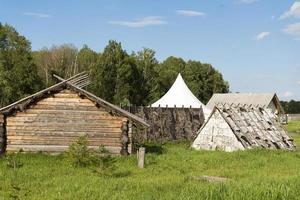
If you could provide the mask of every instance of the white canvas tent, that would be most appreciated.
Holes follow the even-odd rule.
[[[150,106],[153,107],[167,107],[172,108],[176,107],[193,108],[198,108],[202,107],[205,117],[205,118],[210,115],[211,111],[209,108],[208,108],[202,103],[197,99],[187,86],[182,77],[180,73],[179,73],[175,81],[171,87],[166,94],[157,101]]]

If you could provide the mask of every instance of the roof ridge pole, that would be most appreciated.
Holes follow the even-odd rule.
[[[7,109],[20,103],[31,98],[33,98],[38,95],[43,94],[43,93],[48,91],[52,89],[57,87],[58,86],[62,85],[66,83],[71,79],[77,76],[78,76],[78,74],[74,76],[67,79],[66,80],[61,78],[60,82],[56,84],[42,90],[24,98],[19,100],[20,101],[17,101],[0,109],[0,112]]]
[[[139,117],[127,111],[122,109],[115,105],[98,97],[91,93],[81,88],[80,88],[73,84],[65,81],[64,82],[70,86],[74,88],[74,90],[85,93],[85,96],[92,99],[101,105],[107,108],[107,109],[114,110],[119,114],[121,113],[132,119],[137,122],[141,123],[146,126],[149,127],[150,125],[145,122]],[[65,80],[64,79],[56,75],[56,79],[57,78],[61,80]]]

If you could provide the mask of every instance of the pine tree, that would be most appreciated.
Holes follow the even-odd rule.
[[[105,48],[103,53],[102,53],[100,58],[96,65],[94,70],[95,76],[93,82],[94,82],[93,87],[93,92],[100,97],[110,102],[113,102],[116,93],[117,75],[117,70],[123,65],[124,61],[124,59],[127,55],[127,54],[122,48],[121,44],[115,41],[111,40],[107,46]],[[113,103],[117,103],[119,102],[115,102]]]
[[[4,25],[0,24],[0,95],[1,97],[0,102],[0,106],[6,105],[23,97],[31,94],[35,92],[41,88],[42,84],[41,80],[38,75],[36,66],[33,61],[31,50],[30,42],[26,38],[22,36],[12,27],[8,25]]]

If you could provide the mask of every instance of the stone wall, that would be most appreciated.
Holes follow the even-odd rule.
[[[138,142],[142,142],[151,140],[160,141],[164,141],[185,140],[192,141],[195,137],[197,132],[204,123],[204,116],[202,108],[164,108],[142,107],[132,107],[134,106],[122,108],[144,119],[151,126],[148,130],[140,134],[138,138]]]

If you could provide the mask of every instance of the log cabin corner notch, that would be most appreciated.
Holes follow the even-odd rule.
[[[34,152],[41,151],[53,153],[57,153],[67,150],[68,146],[80,136],[86,134],[88,137],[88,143],[90,148],[97,148],[101,145],[104,145],[110,153],[125,155],[132,153],[134,130],[135,126],[149,127],[149,125],[142,119],[104,100],[81,88],[71,82],[77,75],[69,79],[64,80],[50,87],[18,101],[0,109],[0,152],[9,151],[17,151]]]

